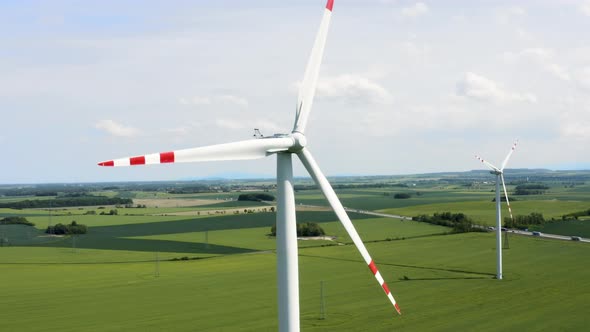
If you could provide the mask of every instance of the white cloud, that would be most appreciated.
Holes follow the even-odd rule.
[[[238,96],[225,94],[227,95],[219,95],[211,97],[196,96],[188,98],[185,97],[179,98],[179,103],[183,105],[195,105],[199,106],[217,104],[226,104],[237,105],[243,107],[247,107],[249,103],[247,99]]]
[[[216,100],[227,104],[232,104],[244,107],[248,107],[248,100],[244,98],[232,95],[223,95],[216,97]]]
[[[232,130],[238,130],[247,129],[252,130],[257,127],[264,135],[274,134],[280,132],[282,128],[275,123],[271,121],[267,120],[253,119],[255,120],[247,119],[237,119],[220,118],[215,120],[215,125],[221,128]]]
[[[140,134],[139,130],[135,128],[126,126],[116,122],[112,120],[100,120],[95,126],[95,128],[102,130],[108,133],[113,136],[124,137],[132,137],[136,136]]]
[[[431,47],[426,44],[420,44],[408,41],[400,45],[402,51],[409,57],[414,60],[421,62],[426,62],[429,57],[431,53]]]
[[[543,48],[528,48],[518,52],[506,52],[503,54],[503,58],[506,62],[514,64],[521,62],[528,63],[532,63],[538,66],[546,72],[564,81],[569,81],[571,78],[568,70],[554,61],[554,50]]]
[[[585,15],[590,16],[590,1],[586,1],[582,3],[581,3],[578,8],[580,12],[584,14]]]
[[[587,129],[590,128],[590,121],[584,122],[575,122],[565,123],[560,129],[561,134],[569,138],[577,139],[581,139],[585,140],[590,139],[590,131]]]
[[[402,16],[407,17],[413,18],[421,16],[427,14],[429,11],[429,7],[425,4],[421,2],[416,2],[413,6],[402,8],[401,12]]]
[[[590,90],[590,66],[587,67],[583,68],[582,68],[576,72],[576,81],[583,89]]]
[[[533,39],[533,37],[531,33],[526,30],[522,28],[517,28],[516,31],[516,35],[522,40],[529,41]]]
[[[492,80],[477,74],[471,72],[467,72],[462,79],[457,82],[456,87],[456,96],[463,97],[475,100],[494,102],[498,103],[503,102],[524,102],[535,103],[537,99],[535,95],[528,93],[517,93],[508,91],[502,88],[502,87]]]
[[[318,81],[316,94],[318,98],[342,99],[351,102],[365,102],[377,104],[389,104],[393,101],[393,97],[384,87],[373,81],[367,78],[349,74],[345,74],[334,77],[321,79]]]
[[[210,98],[206,97],[194,96],[196,97],[188,98],[181,98],[180,97],[179,102],[184,105],[208,105],[212,104]]]
[[[524,8],[517,6],[512,6],[508,7],[502,8],[497,11],[497,16],[496,14],[498,21],[502,24],[507,24],[514,20],[525,16],[527,12]]]

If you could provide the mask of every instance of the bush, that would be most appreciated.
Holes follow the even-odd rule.
[[[394,199],[407,199],[411,197],[412,196],[408,193],[397,193],[394,195]]]
[[[78,224],[76,221],[72,221],[69,225],[66,225],[59,223],[53,226],[48,226],[45,233],[50,234],[60,235],[79,234],[87,234],[87,226],[82,224]]]
[[[297,236],[321,236],[325,235],[325,231],[316,223],[310,222],[307,222],[303,223],[297,224]],[[270,235],[272,236],[276,236],[276,223],[275,225],[271,227],[271,231]]]

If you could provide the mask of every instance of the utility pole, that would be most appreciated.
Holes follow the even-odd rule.
[[[160,276],[159,261],[159,254],[156,250],[155,257],[155,264],[154,277],[158,277]]]
[[[325,320],[326,318],[326,309],[325,305],[324,288],[324,280],[320,281],[320,320]]]

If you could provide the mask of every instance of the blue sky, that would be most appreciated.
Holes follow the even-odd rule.
[[[98,161],[133,155],[249,139],[255,127],[267,135],[292,129],[297,90],[324,8],[325,0],[295,1],[0,1],[0,108],[2,116],[0,142],[4,157],[0,171],[0,183],[147,180],[169,180],[231,173],[274,174],[275,157],[262,160],[108,169],[96,167]],[[508,167],[588,167],[590,163],[590,40],[584,32],[590,31],[590,1],[370,1],[336,0],[316,97],[307,130],[309,146],[326,174],[393,174],[468,170],[481,167],[473,156],[476,152],[499,165],[516,137],[521,142]],[[296,161],[295,174],[306,174]]]

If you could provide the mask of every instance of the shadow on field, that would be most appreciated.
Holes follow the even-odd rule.
[[[88,234],[76,236],[75,244],[77,248],[110,250],[175,252],[186,253],[233,254],[257,251],[252,249],[194,242],[152,239],[139,239],[139,237],[226,230],[266,227],[270,228],[275,223],[276,215],[272,213],[257,213],[253,214],[230,215],[146,223],[136,224],[127,224],[89,227]],[[299,211],[296,217],[302,222],[332,222],[336,220],[335,214],[331,211],[320,212],[314,211]],[[44,244],[30,243],[35,246],[64,247],[72,247],[72,240],[69,236],[62,240]],[[354,214],[355,219],[361,219],[370,218],[371,216],[360,215]],[[126,216],[118,216],[123,223]],[[198,236],[200,240],[205,236]]]
[[[410,278],[404,279],[406,278],[400,278],[399,280],[404,282],[409,281],[427,281],[448,280],[467,280],[480,279],[478,280],[485,279],[491,279],[488,277],[481,276],[479,277],[447,277],[427,278]]]
[[[379,262],[378,265],[383,266],[391,266],[408,268],[421,269],[435,271],[440,271],[456,273],[469,274],[479,275],[482,277],[470,277],[436,278],[410,279],[407,281],[416,280],[433,280],[456,279],[488,279],[484,277],[494,277],[496,274],[481,272],[456,269],[423,266],[413,265],[397,264],[391,263]],[[364,263],[364,261],[360,260],[340,258],[330,257],[324,256],[310,255],[300,254],[299,256],[305,257],[318,258],[322,259],[343,261],[352,262]]]

